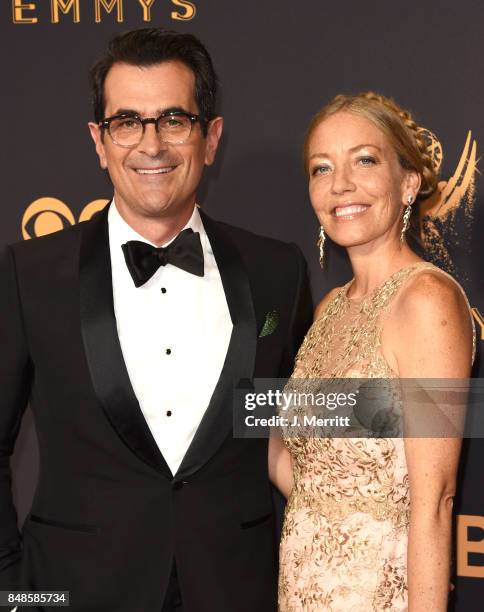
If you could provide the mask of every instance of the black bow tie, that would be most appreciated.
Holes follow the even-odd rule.
[[[203,252],[199,233],[189,229],[185,229],[166,247],[156,247],[140,241],[129,241],[122,245],[123,252],[127,266],[136,287],[139,287],[145,283],[153,276],[160,266],[164,266],[169,263],[197,276],[204,276],[204,267]]]

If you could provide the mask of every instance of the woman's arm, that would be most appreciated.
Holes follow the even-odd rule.
[[[292,491],[294,481],[293,476],[292,463],[290,454],[281,437],[272,433],[269,439],[269,452],[268,456],[269,476],[272,482],[287,499]]]
[[[408,438],[404,440],[409,477],[411,512],[408,549],[409,612],[446,612],[450,578],[451,531],[452,508],[461,442],[459,438],[437,438]],[[468,307],[458,287],[449,279],[438,273],[419,274],[404,291],[390,318],[386,336],[401,378],[466,378],[471,374],[472,330]]]

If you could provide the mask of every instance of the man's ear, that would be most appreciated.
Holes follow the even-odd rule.
[[[206,141],[205,160],[205,165],[212,165],[214,161],[219,142],[222,134],[223,128],[223,117],[217,117],[209,122],[207,129]]]
[[[102,169],[107,169],[107,163],[104,145],[101,134],[101,129],[98,124],[89,121],[88,125],[90,132],[92,138],[95,144],[95,148],[99,158],[100,165]]]

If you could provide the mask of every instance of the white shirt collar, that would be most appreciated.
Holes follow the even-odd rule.
[[[131,240],[136,240],[148,243],[156,246],[144,237],[137,233],[121,216],[116,206],[114,196],[108,212],[108,220],[110,239],[110,246],[111,250]],[[195,205],[191,217],[181,231],[190,227],[195,232],[199,232],[201,237],[205,237],[205,233],[197,205]],[[166,246],[172,242],[176,237],[175,235],[171,240],[161,246]],[[204,240],[201,241],[203,246]]]

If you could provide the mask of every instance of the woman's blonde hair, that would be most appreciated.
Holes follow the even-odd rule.
[[[338,95],[322,108],[313,118],[307,130],[304,145],[304,165],[306,173],[309,174],[308,162],[309,152],[309,143],[314,130],[323,121],[330,116],[340,112],[349,112],[363,117],[370,121],[385,134],[396,153],[400,163],[404,169],[416,171],[421,177],[421,185],[417,198],[421,200],[430,197],[436,190],[438,183],[438,175],[432,158],[428,150],[428,144],[424,134],[414,120],[410,112],[402,108],[392,99],[371,91],[353,95]]]

